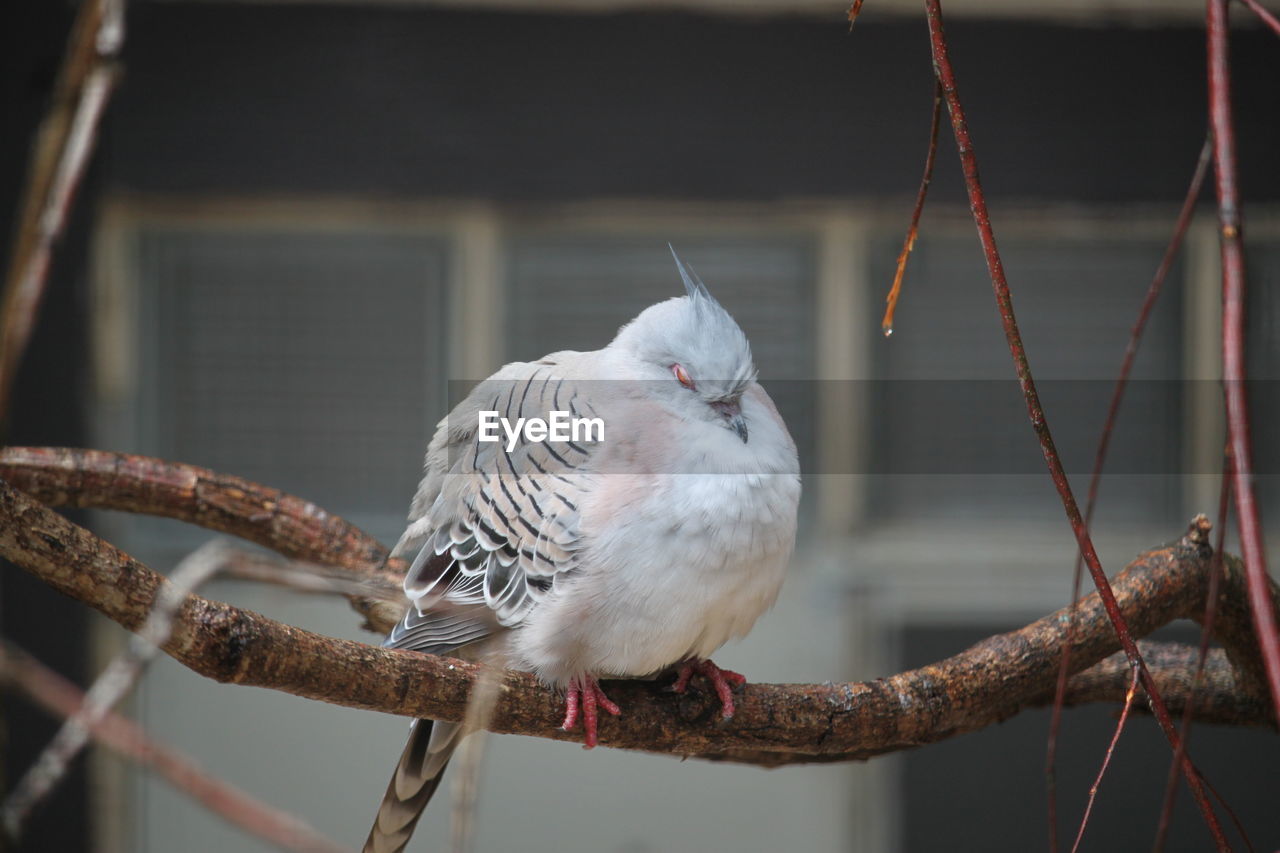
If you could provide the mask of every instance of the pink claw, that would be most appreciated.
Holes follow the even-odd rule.
[[[561,728],[568,732],[576,726],[581,714],[584,731],[584,747],[590,749],[598,744],[597,726],[598,722],[598,708],[602,708],[613,716],[619,716],[622,710],[605,695],[595,677],[587,675],[573,677],[568,687],[566,699],[566,712]]]
[[[693,676],[701,675],[710,682],[722,704],[722,718],[729,721],[734,715],[736,710],[732,692],[733,687],[740,686],[746,683],[746,677],[734,671],[722,669],[709,660],[700,660],[692,659],[682,663],[678,669],[677,678],[671,689],[677,693],[685,693]]]

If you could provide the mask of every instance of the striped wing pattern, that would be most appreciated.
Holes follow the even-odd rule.
[[[481,384],[450,416],[450,420],[470,419],[470,423],[440,425],[452,439],[434,452],[445,452],[440,489],[428,512],[429,527],[405,578],[405,591],[415,605],[387,639],[386,646],[442,653],[483,638],[498,628],[517,627],[557,583],[574,571],[580,546],[579,507],[591,481],[592,443],[568,441],[521,442],[508,451],[506,435],[499,430],[499,441],[481,441],[476,424],[480,410],[494,410],[514,426],[518,418],[548,418],[552,410],[569,412],[572,417],[596,417],[594,408],[575,384],[553,374],[553,360],[523,366],[527,376],[494,378]]]

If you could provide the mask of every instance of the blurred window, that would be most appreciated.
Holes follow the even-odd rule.
[[[230,473],[294,493],[366,526],[378,535],[395,540],[420,473],[418,464],[444,401],[447,244],[420,236],[356,231],[321,233],[264,229],[234,230],[147,228],[140,234],[138,259],[142,309],[147,312],[142,389],[141,451]]]
[[[872,394],[875,500],[870,503],[874,517],[967,518],[992,512],[1042,518],[1059,507],[1015,375],[981,250],[972,232],[922,236],[911,258],[892,337],[873,346],[876,381]],[[1057,446],[1078,496],[1083,499],[1099,436],[1133,320],[1165,247],[1162,239],[1087,239],[1051,234],[1028,236],[1016,232],[1001,238],[1000,247],[1029,361]],[[1103,499],[1108,517],[1132,521],[1159,518],[1177,506],[1183,428],[1181,400],[1182,269],[1174,265],[1146,331],[1110,450]],[[872,283],[891,282],[897,246],[883,245],[873,252]],[[883,294],[874,286],[869,297],[879,303]]]

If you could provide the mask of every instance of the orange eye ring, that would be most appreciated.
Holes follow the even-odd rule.
[[[682,365],[677,363],[670,366],[676,379],[685,387],[692,390],[696,387],[694,382]]]

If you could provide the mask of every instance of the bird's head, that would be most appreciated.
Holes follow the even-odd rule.
[[[652,377],[652,391],[689,417],[715,422],[734,432],[745,443],[748,439],[747,425],[741,413],[742,394],[757,376],[747,338],[731,316],[712,296],[693,270],[682,262],[672,248],[672,253],[686,289],[686,294],[651,306],[619,330],[612,345],[628,352],[640,363],[646,377]]]

